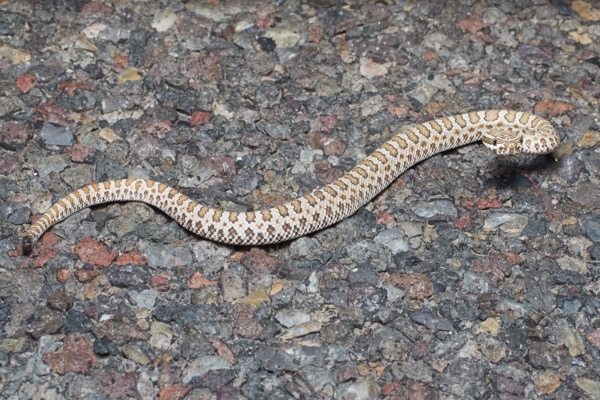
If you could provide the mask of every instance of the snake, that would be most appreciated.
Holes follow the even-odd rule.
[[[227,244],[248,246],[272,244],[291,240],[328,227],[350,216],[372,199],[405,171],[417,163],[438,153],[478,141],[498,154],[549,154],[559,145],[560,138],[550,122],[542,117],[526,112],[506,110],[485,110],[439,118],[427,122],[399,128],[394,132],[393,137],[378,148],[352,169],[333,182],[286,203],[262,210],[241,212],[229,211],[200,204],[177,190],[165,184],[148,179],[122,179],[90,184],[70,193],[55,203],[24,232],[22,242],[23,251],[28,253],[46,230],[79,210],[102,203],[132,201],[147,203],[161,210],[186,229],[206,239]]]

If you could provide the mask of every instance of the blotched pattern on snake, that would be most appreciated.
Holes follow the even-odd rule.
[[[33,245],[48,228],[81,209],[103,203],[119,201],[140,201],[153,205],[167,214],[185,228],[203,237],[219,242],[240,245],[261,245],[285,241],[322,229],[350,216],[385,188],[401,174],[416,163],[437,153],[480,140],[488,147],[500,154],[524,153],[543,154],[553,151],[559,143],[559,138],[549,121],[529,113],[503,110],[488,110],[441,118],[413,126],[400,128],[394,136],[341,178],[287,203],[260,211],[234,212],[201,205],[174,189],[164,184],[145,179],[126,179],[90,184],[67,195],[46,211],[24,234],[23,247],[25,251],[30,251]]]

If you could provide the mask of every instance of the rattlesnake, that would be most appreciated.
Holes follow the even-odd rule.
[[[215,241],[238,245],[261,245],[286,241],[327,227],[351,215],[385,188],[401,174],[416,163],[437,153],[480,140],[488,147],[500,154],[518,153],[543,154],[551,152],[559,144],[559,138],[551,124],[543,118],[528,113],[503,110],[489,110],[469,113],[437,119],[410,127],[400,128],[393,137],[342,177],[331,183],[287,203],[261,211],[233,212],[201,205],[167,185],[146,179],[123,179],[91,184],[69,194],[51,207],[24,233],[23,248],[27,253],[39,238],[48,228],[79,210],[96,204],[119,201],[140,201],[153,205],[167,214],[185,228],[201,236]]]

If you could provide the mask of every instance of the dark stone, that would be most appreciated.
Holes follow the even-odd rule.
[[[594,298],[589,297],[585,299],[584,303],[581,309],[583,311],[587,314],[593,317],[597,316],[599,314],[598,310],[600,310],[600,301]]]
[[[535,193],[525,192],[521,192],[516,194],[512,197],[513,207],[514,212],[521,213],[530,213],[530,214],[543,212],[544,208],[543,202],[540,196],[536,195]]]
[[[114,179],[123,179],[127,178],[127,174],[126,170],[119,165],[117,161],[106,157],[101,157],[97,160],[96,167],[96,176],[98,181],[104,181]]]
[[[263,82],[263,83],[257,86],[254,92],[254,99],[257,103],[257,106],[261,108],[270,108],[280,103],[282,94],[281,90],[277,84],[267,82]]]
[[[544,342],[534,342],[529,345],[528,360],[529,363],[536,368],[550,369],[557,370],[560,368],[569,364],[571,358],[567,349],[563,346],[558,346]]]
[[[536,238],[545,235],[547,232],[547,223],[542,220],[533,220],[528,222],[521,235],[531,238]]]
[[[0,329],[4,330],[4,328],[8,322],[12,313],[12,307],[7,303],[0,303]]]
[[[330,303],[339,307],[347,307],[348,303],[348,294],[346,291],[332,290],[322,290],[321,294],[325,300]]]
[[[3,217],[3,220],[10,223],[14,225],[21,225],[30,221],[31,211],[27,208],[20,204],[11,202],[6,202],[0,205],[0,213]]]
[[[283,351],[273,347],[266,347],[266,346],[259,349],[256,353],[255,357],[261,362],[262,368],[268,371],[275,372],[296,372],[300,367],[297,365],[293,356]]]
[[[50,309],[57,311],[63,312],[63,313],[72,308],[74,301],[72,297],[63,291],[58,291],[51,294],[47,299],[47,303]]]
[[[582,227],[587,237],[594,242],[600,243],[600,214],[595,216],[588,219],[583,222]]]
[[[563,225],[563,232],[565,235],[574,236],[582,236],[583,232],[582,227],[578,224],[566,224],[568,225]]]
[[[93,345],[93,351],[97,356],[105,357],[111,355],[117,355],[121,353],[119,347],[113,342],[103,338],[96,340]]]
[[[291,304],[292,300],[293,300],[297,290],[295,287],[290,287],[279,292],[271,297],[271,304],[274,310],[278,310],[279,309],[284,308]]]
[[[433,331],[439,330],[444,331],[454,331],[454,327],[451,321],[438,315],[435,311],[424,307],[424,308],[410,314],[410,319],[419,324],[424,326]]]
[[[590,246],[589,251],[588,249],[591,258],[596,261],[600,260],[600,245],[593,245],[595,246]]]
[[[582,275],[576,271],[564,270],[557,270],[553,275],[555,283],[560,285],[565,284],[574,285],[578,286],[579,285],[584,285],[587,283],[587,279]]]
[[[564,314],[574,314],[579,312],[583,304],[581,300],[577,298],[565,298],[567,299],[562,299],[558,304],[558,308],[562,310]]]
[[[583,169],[583,163],[577,158],[573,155],[566,155],[561,157],[554,169],[553,174],[559,177],[563,181],[567,183],[573,183],[578,179],[582,169]]]
[[[87,90],[77,90],[74,95],[71,99],[71,105],[72,109],[78,112],[81,112],[93,110],[96,106],[96,99],[93,94],[93,93]]]
[[[89,64],[84,67],[84,71],[88,74],[90,78],[96,80],[100,79],[104,77],[104,73],[101,67],[97,64]]]
[[[33,136],[33,132],[27,125],[16,122],[11,122],[0,125],[0,147],[11,151],[15,151],[23,149],[27,143]]]
[[[552,279],[548,277],[546,272],[542,272],[542,276],[538,280],[526,279],[527,297],[527,302],[537,309],[549,313],[556,308],[556,296],[551,292]]]
[[[394,263],[398,270],[403,271],[412,270],[416,266],[424,261],[410,252],[399,252],[393,257]]]
[[[499,393],[508,393],[514,395],[519,395],[521,399],[525,392],[525,386],[520,384],[512,379],[501,375],[496,376],[496,388]]]
[[[376,285],[379,281],[379,277],[375,271],[368,267],[359,267],[349,272],[348,279],[350,284],[357,283],[367,283],[372,285]]]
[[[257,42],[262,50],[268,52],[273,52],[276,48],[276,44],[274,40],[270,38],[261,36],[257,40]]]
[[[64,324],[64,320],[62,316],[59,312],[53,311],[46,309],[40,309],[37,313],[30,316],[26,321],[26,325],[25,330],[31,337],[37,340],[42,336],[59,333]]]
[[[348,300],[350,305],[360,307],[367,315],[373,315],[384,305],[387,298],[387,291],[384,289],[380,289],[372,285],[361,283],[358,283],[350,285],[350,290],[348,294]]]
[[[233,381],[236,377],[235,371],[228,369],[220,369],[218,370],[211,370],[206,373],[202,375],[201,379],[200,386],[205,387],[209,389],[214,392],[218,389],[227,385]]]
[[[25,31],[25,27],[26,19],[21,15],[4,10],[0,14],[0,35],[5,36],[3,35],[11,36],[17,33]]]
[[[535,65],[552,66],[552,58],[548,53],[541,50],[537,47],[529,45],[521,45],[518,49],[519,54],[529,63]]]
[[[74,144],[75,139],[72,131],[68,128],[64,126],[59,126],[49,123],[44,123],[40,133],[39,134],[39,139],[47,146],[55,145],[58,146],[70,146]]]
[[[9,358],[8,353],[6,350],[2,349],[0,349],[0,367],[5,367],[7,366],[9,362]]]
[[[129,264],[124,266],[110,266],[106,272],[107,278],[113,286],[122,287],[132,287],[146,284],[150,278],[150,273],[145,269],[143,267]]]
[[[351,324],[345,321],[336,321],[336,322],[323,325],[320,332],[322,340],[326,343],[338,343],[342,341],[351,336],[352,332],[352,328]]]
[[[188,115],[190,115],[195,112],[198,108],[198,95],[194,92],[187,91],[179,93],[175,106],[176,110]]]
[[[153,314],[156,319],[162,322],[175,322],[182,325],[186,325],[188,324],[202,326],[207,326],[211,324],[216,320],[217,316],[215,308],[213,306],[204,304],[186,305],[174,305],[159,306],[155,308]]]
[[[135,122],[132,118],[126,118],[115,122],[110,128],[119,136],[123,138],[129,137],[133,134]],[[113,142],[113,144],[115,143],[117,142]]]
[[[67,312],[66,316],[64,329],[64,333],[86,333],[90,331],[94,324],[92,320],[86,316],[86,315],[79,311],[71,309]]]
[[[183,338],[180,346],[180,350],[181,354],[184,354],[191,359],[204,356],[213,352],[214,352],[214,348],[210,341],[205,337],[199,335],[193,334],[189,334]]]
[[[152,34],[149,30],[140,28],[135,30],[131,31],[129,38],[129,55],[128,60],[130,65],[137,67],[144,65],[147,44]]]

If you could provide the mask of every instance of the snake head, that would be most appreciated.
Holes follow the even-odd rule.
[[[485,145],[499,154],[515,154],[519,153],[534,154],[547,154],[552,152],[558,146],[560,139],[557,133],[549,122],[539,117],[530,116],[534,118],[529,123],[517,126],[496,126],[483,133],[482,140]]]

